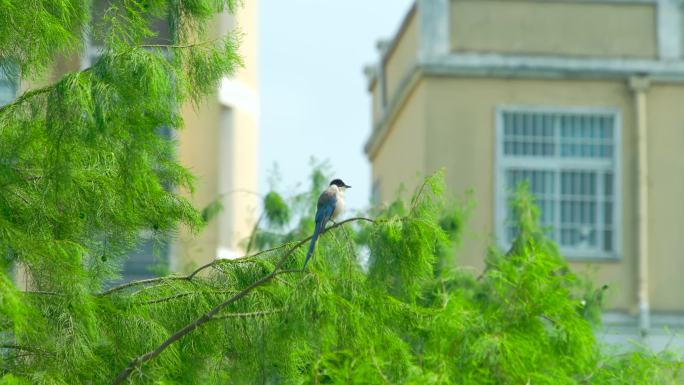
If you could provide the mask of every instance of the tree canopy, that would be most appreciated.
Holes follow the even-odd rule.
[[[447,197],[440,173],[426,179],[408,202],[400,201],[330,226],[322,235],[307,273],[300,271],[313,224],[313,204],[327,178],[319,170],[313,173],[311,190],[289,198],[272,191],[264,197],[264,216],[247,244],[251,255],[233,260],[218,260],[192,271],[109,287],[106,283],[119,276],[123,259],[144,230],[166,238],[181,224],[200,230],[210,215],[204,216],[177,192],[193,185],[192,175],[176,162],[172,138],[158,135],[160,129],[182,129],[179,105],[200,100],[215,89],[219,80],[240,65],[235,35],[206,40],[207,25],[219,12],[236,10],[233,0],[110,0],[101,18],[90,18],[91,3],[84,0],[0,0],[0,57],[4,71],[26,79],[43,76],[56,61],[82,52],[85,35],[95,36],[102,45],[101,57],[90,68],[66,74],[51,84],[28,90],[0,110],[0,358],[0,384],[477,384],[587,384],[682,383],[680,357],[639,350],[616,356],[596,342],[593,332],[598,295],[583,290],[552,242],[545,238],[531,197],[522,189],[514,206],[518,220],[518,238],[509,252],[486,255],[487,268],[480,276],[459,268],[452,255],[464,226],[467,207]],[[168,22],[169,42],[159,43],[150,24],[159,19]],[[11,277],[10,270],[17,267],[28,283],[20,289]]]

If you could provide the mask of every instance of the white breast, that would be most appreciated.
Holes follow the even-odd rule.
[[[332,217],[333,221],[335,219],[343,212],[344,208],[344,195],[342,191],[338,191],[336,195],[336,201],[335,208],[333,212]]]

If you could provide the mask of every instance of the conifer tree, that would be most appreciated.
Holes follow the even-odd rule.
[[[467,209],[446,197],[440,173],[427,179],[407,203],[400,201],[330,226],[322,235],[308,272],[300,271],[311,231],[315,199],[327,177],[320,170],[313,173],[311,190],[290,198],[271,191],[264,199],[264,217],[247,243],[250,255],[235,260],[217,260],[184,275],[180,273],[111,287],[105,285],[120,274],[122,260],[144,230],[166,238],[181,224],[200,230],[205,220],[176,190],[192,187],[192,176],[174,160],[174,142],[157,134],[159,128],[181,129],[180,104],[198,102],[239,64],[234,36],[205,40],[206,25],[218,12],[235,10],[232,0],[111,0],[102,20],[91,21],[89,0],[0,0],[0,55],[3,70],[26,79],[42,75],[60,58],[81,52],[85,33],[100,34],[103,55],[91,68],[68,74],[51,84],[24,92],[12,103],[0,108],[0,357],[0,384],[609,384],[682,383],[683,377],[679,356],[638,351],[613,356],[597,343],[589,317],[592,297],[578,289],[576,278],[538,225],[538,212],[523,189],[515,203],[520,234],[509,253],[492,252],[487,258],[487,268],[479,277],[457,266],[452,253],[465,222]],[[155,32],[148,26],[156,19],[168,20],[172,39],[166,44],[149,43]],[[20,266],[28,286],[18,288],[8,271]]]

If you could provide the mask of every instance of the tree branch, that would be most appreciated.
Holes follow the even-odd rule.
[[[25,92],[20,96],[16,98],[11,102],[4,106],[0,107],[0,115],[1,115],[13,108],[21,104],[28,99],[41,94],[49,92],[54,86],[55,84],[39,88]]]
[[[266,211],[262,212],[258,219],[255,223],[251,232],[248,243],[245,250],[245,254],[249,254],[255,241],[256,235],[260,224],[264,218]]]
[[[40,295],[47,296],[62,296],[65,294],[56,292],[48,291],[23,291],[24,294]]]
[[[97,294],[97,296],[105,296],[122,290],[130,287],[142,285],[150,283],[158,282],[162,281],[183,280],[188,280],[188,276],[168,276],[166,277],[162,277],[145,279],[136,281],[132,281],[109,289],[101,293]]]
[[[222,36],[218,38],[212,39],[204,41],[185,44],[180,44],[182,45],[176,44],[177,45],[171,44],[147,44],[139,45],[139,47],[146,48],[168,48],[179,49],[190,48],[205,45],[212,44],[218,41],[222,40]]]
[[[215,319],[216,315],[224,308],[243,298],[256,288],[268,282],[278,275],[288,273],[303,272],[300,270],[281,270],[282,267],[292,254],[300,247],[310,240],[311,236],[297,242],[278,260],[271,273],[254,282],[232,297],[217,305],[208,312],[196,319],[196,320],[180,329],[170,336],[155,349],[133,359],[126,368],[119,373],[112,383],[112,385],[118,385],[123,383],[138,366],[158,356],[168,347],[205,323]],[[347,223],[361,220],[373,223],[372,219],[361,217],[346,219],[325,229],[321,234]],[[197,270],[190,275],[196,274]]]
[[[263,316],[281,312],[285,309],[273,309],[275,310],[257,311],[253,312],[235,313],[230,313],[213,316],[211,320],[219,320],[229,318],[253,317]]]
[[[191,281],[197,274],[206,269],[222,263],[250,263],[252,259],[264,254],[269,253],[286,247],[290,244],[288,243],[268,249],[260,251],[254,254],[234,259],[216,259],[208,263],[197,268],[192,272],[186,276],[179,276],[161,277],[132,281],[109,289],[97,295],[102,296],[108,295],[121,290],[132,287],[142,285],[153,283],[162,282],[166,280],[182,280]],[[346,223],[356,221],[364,221],[374,223],[375,220],[363,217],[354,217],[340,222],[332,226],[328,227],[326,231]],[[307,241],[311,239],[311,237],[309,237],[301,241]]]
[[[197,292],[186,292],[180,293],[170,296],[151,300],[133,303],[133,305],[148,305],[153,304],[160,303],[176,299],[181,298],[195,294],[198,294]],[[210,292],[212,291],[203,292],[199,292],[199,294],[222,294],[231,293],[235,293],[235,290],[231,290],[229,291],[218,291]]]
[[[20,350],[36,354],[42,354],[53,355],[55,354],[51,352],[40,348],[34,347],[15,344],[9,343],[0,343],[0,349],[9,349]]]
[[[24,92],[23,94],[17,97],[9,103],[1,107],[0,108],[0,117],[6,112],[18,106],[27,100],[38,95],[50,92],[56,85],[63,81],[63,78],[55,83],[42,87]],[[92,71],[92,67],[88,67],[79,72],[84,73]]]

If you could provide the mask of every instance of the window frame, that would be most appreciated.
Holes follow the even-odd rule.
[[[495,237],[499,246],[506,251],[510,246],[506,240],[507,203],[506,194],[506,170],[517,167],[533,170],[552,170],[560,179],[560,170],[597,170],[612,165],[613,175],[613,248],[612,252],[581,250],[559,246],[561,254],[574,261],[613,261],[622,259],[623,247],[623,231],[622,220],[623,216],[622,187],[622,134],[623,122],[621,109],[614,107],[578,107],[546,106],[502,105],[495,108],[495,131],[494,192],[493,196],[494,202]],[[504,113],[539,113],[559,115],[609,115],[613,117],[613,137],[614,147],[611,159],[564,159],[557,155],[552,157],[534,156],[519,156],[513,157],[504,155]],[[557,178],[558,193],[560,197],[560,183]],[[560,219],[560,211],[556,215]],[[558,233],[561,229],[555,229]]]

